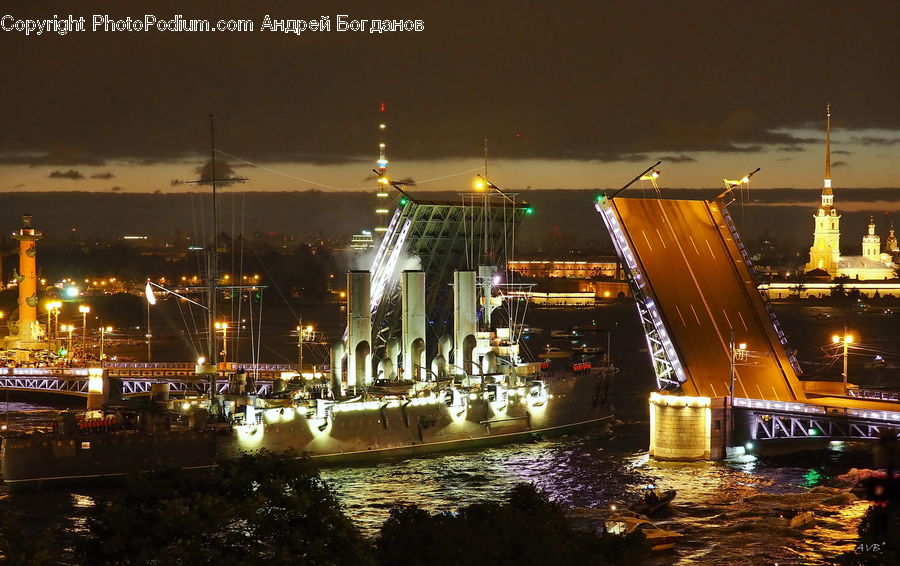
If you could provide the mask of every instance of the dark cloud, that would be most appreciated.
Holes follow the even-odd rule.
[[[59,166],[102,166],[106,164],[105,159],[84,153],[61,150],[30,152],[24,152],[19,148],[12,148],[8,151],[0,151],[0,165],[25,165],[31,167],[50,165]]]
[[[170,186],[173,187],[182,185],[186,183],[186,181],[182,179],[174,179],[170,180]]]
[[[95,173],[90,176],[91,179],[100,179],[107,180],[115,177],[114,173],[108,172],[104,172],[102,173]]]
[[[849,166],[849,163],[846,161],[840,160],[832,163],[831,166],[833,168],[837,168]]]
[[[782,146],[778,147],[777,152],[801,152],[806,150],[798,144],[794,146]]]
[[[123,190],[123,187],[119,186],[114,186],[110,188],[111,193],[112,192],[119,192]]]
[[[216,180],[218,186],[230,186],[239,183],[246,182],[246,178],[238,175],[228,163],[221,160],[217,160],[214,167],[211,159],[194,170],[198,176],[197,180],[199,185],[210,185],[212,180]]]
[[[900,17],[900,3],[821,3],[769,1],[721,4],[720,0],[568,3],[552,6],[508,0],[377,4],[346,0],[339,9],[358,18],[423,19],[426,31],[400,34],[324,33],[299,36],[259,32],[235,34],[83,33],[23,42],[15,33],[3,33],[6,73],[27,86],[5,92],[4,133],[0,133],[0,163],[81,168],[114,161],[142,164],[203,159],[209,152],[209,112],[216,113],[217,148],[254,162],[300,161],[325,164],[371,161],[377,156],[378,121],[386,120],[389,159],[395,164],[410,160],[481,156],[485,136],[495,158],[523,158],[642,161],[649,155],[689,155],[698,151],[734,152],[800,146],[811,142],[789,132],[804,126],[823,127],[825,100],[833,101],[835,128],[900,129],[900,114],[890,93],[900,92],[900,73],[882,72],[895,66],[891,40]],[[264,15],[313,18],[321,15],[315,5],[278,0],[260,6],[241,0],[222,0],[202,13],[186,17],[249,18],[258,26]],[[16,18],[44,18],[53,13],[91,16],[85,9],[60,0],[17,5]],[[136,1],[128,5],[138,13],[181,13],[175,0]],[[661,24],[635,44],[634,30],[647,29],[648,14]],[[733,34],[753,21],[753,33]],[[79,89],[72,89],[71,76],[81,77]],[[387,114],[378,113],[379,102],[387,102]],[[778,18],[760,17],[777,11]]]
[[[852,140],[856,143],[866,146],[891,146],[900,144],[900,138],[891,138],[872,136],[864,136],[860,137],[853,137]]]
[[[84,175],[78,171],[73,169],[68,169],[70,170],[64,171],[54,170],[49,173],[48,178],[55,179],[59,179],[80,180],[84,179]]]
[[[656,158],[664,163],[679,163],[696,162],[696,159],[688,155],[681,154],[679,155],[662,156],[660,157]]]
[[[16,184],[13,188],[24,188],[26,185],[23,183],[18,183],[20,184]]]
[[[831,154],[838,155],[852,155],[852,152],[844,150],[831,150]]]

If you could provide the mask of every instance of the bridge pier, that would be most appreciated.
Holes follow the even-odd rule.
[[[727,408],[727,398],[693,397],[652,393],[649,400],[650,418],[650,456],[658,460],[681,461],[720,460],[726,456],[726,450],[731,434]]]
[[[90,367],[88,370],[88,383],[87,410],[94,410],[101,409],[103,405],[109,401],[109,379],[106,371],[101,367]]]

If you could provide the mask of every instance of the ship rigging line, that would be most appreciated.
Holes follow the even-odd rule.
[[[296,320],[300,319],[290,303],[278,285],[276,281],[272,276],[265,264],[261,259],[252,245],[247,246],[252,251],[260,266],[261,265],[273,287],[274,287],[281,297],[286,306],[287,306]],[[251,306],[252,308],[252,301]]]
[[[216,148],[215,152],[222,155],[280,176],[312,184],[321,187],[342,191],[359,191],[372,189],[377,187],[368,186],[364,187],[339,187],[319,182],[289,174],[234,155]],[[481,170],[480,167],[428,179],[421,181],[416,181],[417,185],[468,174]]]

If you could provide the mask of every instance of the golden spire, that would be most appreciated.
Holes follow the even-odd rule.
[[[831,175],[830,170],[831,166],[830,151],[830,121],[831,115],[830,102],[826,106],[826,141],[825,164],[825,178],[823,194],[832,194],[831,185]]]

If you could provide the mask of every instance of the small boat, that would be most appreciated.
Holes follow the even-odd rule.
[[[790,528],[803,529],[809,528],[815,525],[815,514],[811,511],[805,511],[798,514],[791,518],[789,524]]]
[[[626,535],[636,531],[642,532],[651,546],[651,551],[667,550],[673,548],[679,538],[684,535],[676,532],[664,530],[657,527],[648,520],[636,517],[622,516],[617,516],[606,520],[605,525],[605,529],[608,533],[618,535]]]
[[[581,347],[577,347],[573,348],[573,351],[578,354],[589,355],[601,353],[605,350],[602,347],[584,346]]]
[[[577,331],[571,330],[551,330],[550,334],[551,338],[559,338],[568,339],[577,338],[579,335]]]
[[[415,382],[411,380],[398,380],[376,379],[368,389],[370,393],[378,395],[408,395],[415,386]]]
[[[539,356],[539,358],[544,359],[566,359],[571,357],[571,353],[566,351],[561,350],[556,347],[547,346],[542,352]]]
[[[676,490],[661,491],[653,487],[644,489],[639,503],[632,507],[632,510],[638,513],[649,516],[657,512],[667,506],[675,497],[677,493]]]

